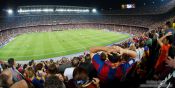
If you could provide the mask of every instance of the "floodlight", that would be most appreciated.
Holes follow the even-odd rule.
[[[96,13],[97,11],[94,7],[92,10],[93,13]]]
[[[13,14],[13,10],[12,9],[8,9],[7,12],[9,15]]]

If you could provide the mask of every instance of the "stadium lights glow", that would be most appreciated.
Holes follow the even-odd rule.
[[[97,11],[94,7],[92,10],[93,13],[97,13]]]
[[[9,15],[13,14],[13,10],[12,9],[8,9],[7,12]]]
[[[54,12],[54,9],[50,9],[46,8],[47,9],[30,9],[26,10],[20,9],[16,12],[21,13],[36,12]]]
[[[54,11],[59,12],[90,12],[90,10],[88,9],[63,9],[59,8],[61,9],[57,9]]]

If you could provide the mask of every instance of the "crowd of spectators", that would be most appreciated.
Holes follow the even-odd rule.
[[[37,63],[33,60],[26,64],[17,64],[14,58],[9,58],[7,62],[0,61],[0,87],[5,88],[136,88],[143,84],[148,80],[155,80],[153,81],[163,80],[171,73],[172,73],[175,68],[175,25],[174,27],[175,21],[169,21],[157,29],[145,32],[119,44],[117,44],[110,46],[102,46],[94,47],[90,48],[90,52],[83,55],[76,57],[71,58],[73,59],[63,58],[57,61],[49,60],[51,61],[42,61]],[[175,82],[174,78],[170,79],[171,87],[174,87],[174,82]]]
[[[161,19],[164,18],[168,17],[170,16],[166,14],[162,15],[112,15],[108,14],[110,15],[39,15],[29,16],[19,16],[5,17],[0,17],[0,30],[3,30],[12,28],[25,27],[29,26],[44,25],[52,25],[66,23],[111,23],[115,24],[132,25],[138,26],[149,27],[151,25],[161,21],[165,19]]]

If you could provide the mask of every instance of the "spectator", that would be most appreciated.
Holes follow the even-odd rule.
[[[91,81],[89,78],[86,70],[82,68],[79,67],[75,68],[75,69],[73,73],[73,79],[69,80],[67,87],[68,88],[99,88],[99,81],[101,81],[97,78],[93,78]]]
[[[22,74],[16,69],[16,63],[14,59],[15,58],[12,58],[8,59],[8,61],[9,69],[6,69],[4,72],[4,74],[9,74],[7,75],[12,77],[12,79],[13,83],[17,82],[23,79],[24,78]],[[3,73],[2,72],[2,74],[3,74]]]
[[[35,70],[36,68],[36,75],[37,79],[42,80],[44,81],[46,76],[46,72],[44,71],[46,71],[44,67],[43,63],[39,63],[37,64]]]
[[[117,80],[115,79],[121,80],[122,80],[122,79],[127,72],[131,68],[135,61],[133,60],[135,59],[131,59],[127,62],[123,63],[121,60],[121,55],[125,54],[130,56],[130,58],[135,58],[137,54],[135,53],[137,52],[129,50],[125,49],[120,48],[122,47],[115,46],[117,47],[95,47],[90,49],[90,54],[92,59],[92,63],[96,70],[99,78],[103,83],[103,84],[108,81],[111,82],[113,80]],[[108,53],[108,59],[107,63],[101,60],[101,57],[96,53],[100,51],[103,51],[107,53]],[[110,84],[107,83],[107,84],[109,88],[113,86],[111,86],[109,87]],[[106,86],[100,86],[103,88],[108,87]],[[120,70],[123,69],[125,70]],[[119,54],[116,54],[117,53]]]
[[[168,32],[168,33],[159,39],[157,39],[158,42],[161,47],[160,55],[155,65],[155,73],[158,75],[155,75],[155,78],[157,78],[159,73],[159,75],[164,72],[162,71],[165,70],[166,66],[165,68],[164,62],[167,58],[168,57],[168,53],[169,49],[171,46],[169,43],[168,39],[166,38],[171,35],[173,34],[170,32]],[[165,76],[166,78],[166,74],[162,74],[161,77],[163,80]],[[160,76],[159,77],[160,79]]]
[[[73,72],[76,67],[78,67],[80,62],[78,57],[74,57],[72,60],[72,67],[68,68],[66,68],[64,72],[64,77],[65,75],[68,79],[69,80],[73,78]]]
[[[69,63],[67,58],[63,57],[61,61],[61,65],[59,66],[59,70],[61,74],[63,74],[66,68],[72,67],[71,66],[71,64]]]
[[[64,76],[62,74],[58,73],[58,71],[56,65],[53,63],[49,65],[48,68],[48,72],[47,77],[49,77],[53,75],[58,77],[61,81],[64,81]]]
[[[26,79],[27,80],[32,83],[35,88],[44,88],[43,83],[44,85],[44,80],[40,79],[37,79],[36,74],[35,76],[35,72],[32,67],[28,67],[25,71],[25,74],[24,75]]]
[[[59,80],[57,76],[51,75],[53,76],[49,76],[46,80],[44,86],[44,88],[66,88],[64,84],[61,80]]]

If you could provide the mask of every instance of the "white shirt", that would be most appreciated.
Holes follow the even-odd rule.
[[[144,53],[144,48],[140,48],[136,49],[137,56],[135,58],[136,63],[137,62],[141,61],[142,58]]]
[[[73,72],[75,68],[76,67],[69,67],[71,68],[66,68],[64,72],[64,76],[67,76],[69,81],[71,79],[73,78]]]

